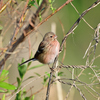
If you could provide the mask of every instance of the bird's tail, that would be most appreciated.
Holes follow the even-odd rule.
[[[35,61],[37,59],[34,58],[30,58],[32,59],[27,60],[19,65],[20,66],[21,66],[26,63],[31,61]]]

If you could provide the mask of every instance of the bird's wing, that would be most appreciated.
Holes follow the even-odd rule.
[[[46,47],[48,42],[46,41],[42,41],[39,46],[37,51],[34,57],[35,58],[37,58],[39,54],[43,53],[44,51],[45,53],[45,49]]]
[[[42,41],[39,46],[38,49],[38,51],[36,52],[42,53],[46,47],[48,42],[46,41]]]

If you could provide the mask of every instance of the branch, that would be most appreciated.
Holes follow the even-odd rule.
[[[31,32],[29,31],[35,30],[35,24],[37,17],[38,19],[39,13],[43,8],[43,7],[45,3],[47,8],[47,0],[43,0],[41,4],[37,10],[35,14],[33,14],[33,16],[31,18],[31,22],[25,27],[21,36],[15,41],[14,40],[14,44],[13,42],[12,45],[6,50],[9,52],[13,52],[21,42],[23,42],[28,34]],[[0,70],[1,68],[5,63],[5,61],[12,55],[10,54],[5,54],[4,58],[0,61]]]
[[[49,98],[50,89],[51,81],[53,74],[54,71],[51,71],[50,74],[50,76],[47,89],[46,95],[46,99],[44,100],[48,100]],[[67,0],[62,6],[57,9],[59,10],[60,9],[71,2],[73,0]],[[53,70],[56,66],[57,61],[58,59],[58,55],[55,59],[54,63],[53,64],[52,68]],[[56,9],[55,13],[57,11]]]
[[[60,51],[62,51],[63,47],[64,44],[68,36],[75,30],[79,23],[82,18],[93,8],[97,6],[100,2],[100,0],[98,0],[93,4],[88,8],[88,9],[84,11],[73,25],[66,35],[63,39],[60,47]],[[52,71],[50,74],[49,82],[48,85],[47,89],[46,98],[45,100],[48,100],[49,98],[50,87],[51,81],[53,74],[54,71]],[[54,63],[53,64],[52,69],[53,69],[57,66],[56,65],[58,59],[58,55],[55,59]],[[83,94],[82,97],[86,100]],[[72,1],[68,0],[67,2],[71,2]]]
[[[63,82],[65,81],[57,80],[60,82],[64,84],[67,84],[75,87],[79,92],[81,96],[84,100],[87,100],[84,95],[78,87],[74,84],[67,82]]]
[[[57,67],[59,68],[63,68],[61,67],[66,68],[80,68],[81,69],[90,68],[90,66],[78,65],[61,65]],[[91,67],[96,67],[94,66],[93,66]]]
[[[64,44],[64,43],[69,35],[75,30],[79,23],[82,18],[93,8],[97,6],[100,2],[100,0],[98,0],[92,4],[88,9],[83,12],[73,25],[66,35],[63,39],[61,45],[61,52]]]

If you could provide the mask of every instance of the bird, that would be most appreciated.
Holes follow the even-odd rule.
[[[41,63],[45,64],[49,64],[53,63],[55,58],[59,53],[60,48],[60,44],[57,39],[57,35],[52,32],[47,32],[44,36],[42,41],[40,43],[38,47],[38,49],[35,54],[34,57],[28,60],[27,60],[19,65],[20,66],[21,66],[26,63],[32,61],[36,61],[37,60]]]

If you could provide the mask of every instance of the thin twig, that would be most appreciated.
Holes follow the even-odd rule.
[[[29,31],[34,29],[34,27],[29,24],[28,27],[27,25],[23,31],[23,34],[15,41],[14,42],[6,51],[9,52],[13,52],[17,47],[20,43],[24,41],[26,37],[25,34],[27,35]],[[32,23],[35,24],[37,17],[38,19],[39,13],[42,9],[45,3],[46,4],[47,2],[47,0],[43,0],[41,4],[37,10],[36,12],[31,19]],[[6,54],[2,60],[0,62],[0,70],[2,66],[3,65],[4,65],[6,60],[10,57],[11,54]],[[47,6],[48,5],[46,5],[46,6]]]
[[[78,87],[74,84],[73,86],[78,90],[81,96],[84,100],[87,100],[84,95]]]
[[[20,89],[15,92],[14,93],[8,100],[10,100],[18,93],[22,90],[33,82],[39,79],[45,77],[43,76],[47,74],[44,74],[40,76],[35,78],[36,79],[34,79],[30,81],[26,84],[21,87]],[[38,91],[37,90],[37,92],[38,92]]]
[[[65,81],[57,80],[60,82],[64,84],[67,84],[72,86],[72,85],[77,89],[84,100],[87,100],[84,95],[78,87],[74,84],[67,82],[63,82]]]
[[[93,4],[88,8],[88,9],[83,12],[74,24],[71,28],[63,39],[61,45],[60,51],[62,51],[63,46],[68,36],[75,30],[79,23],[82,18],[93,8],[97,6],[100,2],[100,0],[98,0]],[[53,72],[51,72],[50,75],[50,77],[48,86],[46,95],[46,99],[44,100],[48,100],[49,98],[50,85],[51,81],[52,78],[51,78],[53,74]],[[55,60],[53,64],[52,68],[55,68],[57,60],[58,60],[58,55],[55,59]],[[85,100],[86,100],[86,99],[79,89],[80,88],[77,88],[81,95],[84,99]],[[70,84],[70,83],[69,82],[69,84]],[[72,85],[72,84],[71,83],[71,85]]]
[[[86,86],[83,87],[91,94],[91,95],[97,99],[98,97],[94,95],[91,91],[88,90]]]
[[[50,74],[50,76],[47,89],[46,95],[46,99],[44,100],[48,100],[49,99],[49,95],[50,89],[51,81],[53,74],[54,71],[52,71]],[[58,8],[55,12],[55,14],[57,10],[58,11],[64,7],[64,6],[68,4],[73,0],[67,0],[62,6]],[[54,69],[56,66],[57,61],[58,57],[58,55],[55,59],[54,63],[53,64],[52,69]],[[48,18],[50,17],[49,15]]]
[[[82,18],[85,23],[93,30],[95,29],[83,18]],[[72,2],[70,2],[73,7],[75,10],[79,15],[80,16],[79,12],[78,11],[75,6],[74,6]]]
[[[61,65],[57,67],[59,68],[63,68],[61,67],[66,68],[78,68],[82,69],[89,68],[89,66],[79,65]],[[94,67],[96,66],[91,66]]]
[[[100,0],[97,0],[96,2],[91,5],[88,9],[83,12],[73,25],[67,33],[65,37],[63,39],[61,45],[61,50],[62,50],[64,43],[69,35],[75,30],[79,23],[82,18],[93,8],[97,6],[100,2]]]

